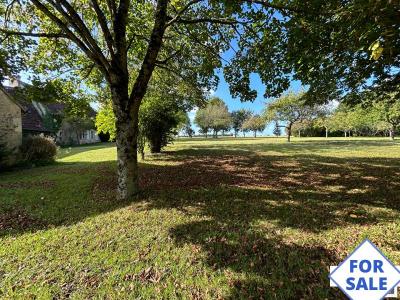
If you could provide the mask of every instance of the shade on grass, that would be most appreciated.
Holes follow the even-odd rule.
[[[62,150],[56,165],[0,174],[0,298],[46,299],[71,297],[75,299],[100,298],[187,298],[192,299],[241,298],[245,299],[344,298],[337,289],[330,288],[327,276],[329,265],[337,265],[363,238],[368,237],[395,263],[400,264],[399,222],[400,180],[400,144],[380,139],[295,139],[292,144],[285,144],[283,139],[262,138],[258,139],[220,139],[216,140],[182,139],[161,155],[153,156],[141,163],[141,184],[143,192],[139,199],[126,203],[115,202],[115,148],[111,144]]]

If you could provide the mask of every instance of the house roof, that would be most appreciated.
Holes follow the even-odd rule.
[[[22,117],[22,129],[26,131],[49,132],[47,133],[54,132],[46,128],[44,121],[35,104],[25,99],[22,99],[20,95],[18,95],[18,98],[12,97],[13,101],[20,106],[23,112]],[[34,102],[40,105],[53,114],[62,114],[66,106],[65,104],[61,103],[52,103]],[[15,95],[16,90],[15,87],[4,87],[5,92],[9,95]],[[96,117],[96,111],[90,106],[89,117]]]
[[[9,90],[9,87],[0,86],[0,90],[15,104],[20,107],[23,112],[25,111],[25,107],[24,107],[17,101],[16,100],[8,90]]]
[[[26,104],[26,109],[25,113],[22,114],[22,129],[28,131],[53,132],[52,131],[52,130],[47,129],[44,123],[42,118],[34,106],[30,103],[31,104]]]
[[[48,129],[45,125],[42,117],[38,111],[35,107],[32,102],[30,102],[25,99],[19,94],[17,99],[16,94],[16,87],[4,87],[4,89],[9,95],[13,95],[14,102],[18,104],[21,108],[23,112],[22,115],[22,130],[28,131],[45,132],[50,133],[54,131]],[[51,112],[54,113],[62,112],[64,108],[64,104],[60,104],[56,103],[52,104],[48,104],[40,103],[43,105]]]

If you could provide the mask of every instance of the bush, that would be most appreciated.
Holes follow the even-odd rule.
[[[21,154],[24,161],[29,162],[36,162],[34,163],[43,162],[50,162],[54,161],[54,159],[57,153],[57,147],[53,139],[49,137],[39,136],[28,136],[23,142],[21,149]]]

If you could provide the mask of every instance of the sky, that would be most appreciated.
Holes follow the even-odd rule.
[[[252,102],[241,102],[240,99],[232,97],[229,90],[229,86],[225,80],[223,75],[221,71],[217,72],[220,79],[217,89],[215,91],[211,91],[211,96],[216,96],[222,99],[226,104],[230,112],[244,108],[252,111],[257,114],[261,114],[264,108],[265,108],[265,104],[269,102],[274,99],[269,98],[269,99],[264,98],[265,88],[261,80],[257,74],[252,74],[250,78],[251,82],[251,87],[255,89],[258,95],[256,99]],[[296,92],[300,90],[302,86],[299,81],[292,81],[290,86],[290,90]],[[189,113],[189,118],[191,119],[194,130],[198,133],[199,128],[193,123],[195,115],[197,108]],[[270,124],[264,131],[260,136],[272,135],[274,124]],[[251,132],[246,135],[252,134]]]
[[[237,98],[233,98],[230,93],[228,84],[225,80],[221,68],[215,71],[219,78],[219,83],[217,88],[215,91],[211,91],[211,96],[215,96],[221,98],[225,103],[227,105],[230,112],[244,108],[250,110],[256,114],[261,114],[265,106],[265,104],[273,100],[264,98],[265,88],[260,78],[257,74],[251,74],[250,79],[250,87],[257,91],[257,98],[252,102],[242,102]],[[230,45],[230,49],[220,55],[224,66],[233,59],[238,48],[237,40],[233,40]],[[300,91],[302,86],[299,81],[291,81],[289,89],[294,92]],[[274,124],[269,124],[266,128],[263,133],[257,133],[261,136],[273,135]],[[196,133],[198,133],[199,128],[193,123],[196,110],[189,112],[189,118],[191,119],[193,127]],[[277,18],[281,18],[278,14]]]

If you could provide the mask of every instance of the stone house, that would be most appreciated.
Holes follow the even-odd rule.
[[[93,121],[96,115],[95,111],[91,110],[88,118],[82,118],[79,122],[66,119],[63,115],[65,108],[65,104],[55,103],[44,103],[33,101],[30,103],[23,103],[26,112],[22,115],[22,130],[23,136],[42,134],[46,136],[52,136],[58,145],[77,145],[95,143],[100,142]],[[50,125],[61,122],[56,126],[52,126]]]
[[[74,145],[94,143],[100,142],[94,124],[94,120],[96,113],[92,108],[88,116],[78,120],[69,120],[64,117],[65,104],[56,103],[44,103],[36,101],[27,101],[23,99],[15,93],[16,88],[27,85],[17,79],[13,79],[10,85],[1,89],[0,116],[0,140],[2,135],[7,142],[8,147],[17,149],[21,145],[22,137],[25,136],[42,134],[46,136],[52,136],[58,145]]]
[[[0,88],[0,144],[9,155],[7,155],[7,161],[3,161],[2,163],[7,164],[12,164],[16,158],[16,155],[11,155],[17,153],[20,146],[22,142],[22,119],[21,117],[24,110],[22,106],[17,102],[13,98],[13,97],[2,88]]]

